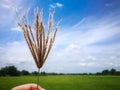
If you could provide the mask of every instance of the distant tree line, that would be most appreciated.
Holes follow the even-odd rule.
[[[25,75],[29,75],[30,73],[28,71],[24,70],[20,71],[14,66],[7,66],[5,67],[0,69],[0,76],[16,76]]]
[[[120,71],[115,71],[117,70],[112,68],[111,70],[106,69],[106,70],[101,71],[103,72],[97,72],[96,75],[120,75]]]
[[[25,70],[20,71],[14,66],[7,66],[0,69],[0,76],[15,76],[28,75],[38,75],[38,72],[36,71],[30,73],[29,71]],[[39,76],[40,75],[45,75],[43,76],[48,75],[120,75],[120,71],[116,71],[116,69],[111,68],[113,69],[109,70],[108,69],[101,71],[103,72],[91,73],[53,73],[55,72],[52,73],[40,72]]]
[[[30,72],[26,70],[21,70],[23,71],[18,70],[15,66],[7,66],[0,69],[0,76],[16,76],[29,75],[38,75],[38,72],[36,71],[34,71],[30,73]],[[45,72],[41,72],[40,75],[46,75],[46,73]]]

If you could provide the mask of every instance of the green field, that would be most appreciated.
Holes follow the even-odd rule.
[[[77,75],[58,75],[54,76],[50,75],[52,76],[40,76],[40,85],[43,87],[47,90],[120,90],[120,76],[85,76],[81,75],[83,76]],[[36,83],[36,81],[37,77],[35,76],[22,76],[18,77],[0,77],[0,90],[11,90],[11,88],[17,85],[19,85],[27,83]]]

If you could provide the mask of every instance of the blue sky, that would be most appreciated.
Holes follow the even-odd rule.
[[[29,8],[30,8],[29,15],[29,19],[30,23],[33,23],[34,15],[34,8],[38,7],[40,9],[38,10],[43,9],[43,18],[44,24],[46,27],[48,17],[49,9],[50,8],[55,8],[55,13],[54,22],[56,23],[61,19],[63,20],[62,21],[59,26],[59,30],[57,34],[56,40],[53,48],[45,64],[42,69],[42,71],[51,72],[75,73],[88,72],[94,72],[101,71],[104,69],[109,69],[114,68],[118,70],[120,70],[120,4],[119,6],[120,0],[16,0],[1,0],[0,6],[0,10],[1,14],[0,15],[0,68],[5,66],[8,65],[14,65],[19,68],[18,69],[22,70],[23,69],[31,71],[37,70],[37,69],[29,51],[20,29],[17,25],[17,18],[15,14],[14,8],[16,7],[20,14],[22,9],[24,6],[25,11]]]

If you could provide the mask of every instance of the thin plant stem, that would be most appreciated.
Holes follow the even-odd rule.
[[[36,8],[35,10],[35,14],[34,25],[33,23],[34,27],[34,30],[32,30],[32,24],[31,26],[27,20],[28,18],[28,11],[25,15],[24,11],[22,17],[19,17],[18,13],[17,15],[19,20],[18,22],[18,26],[22,29],[24,37],[27,43],[31,53],[38,69],[37,81],[37,85],[36,89],[38,90],[39,82],[40,67],[41,69],[46,60],[50,52],[52,47],[55,40],[56,34],[58,30],[58,24],[56,25],[55,26],[53,20],[54,14],[54,10],[53,12],[51,11],[50,11],[48,20],[48,24],[47,33],[45,33],[45,29],[42,19],[42,15],[43,11],[41,9],[40,14],[38,14],[38,10]],[[53,29],[51,32],[51,28],[53,28]],[[53,31],[53,34],[52,32]]]
[[[39,80],[40,68],[38,68],[37,80],[37,90],[38,90],[39,82]]]

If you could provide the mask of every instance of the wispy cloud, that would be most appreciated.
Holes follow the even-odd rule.
[[[58,58],[63,57],[64,60],[69,64],[74,62],[73,67],[75,67],[75,65],[79,67],[87,67],[91,68],[96,67],[103,68],[114,67],[120,67],[120,60],[118,56],[119,53],[120,55],[120,49],[119,47],[120,43],[119,38],[120,40],[120,25],[119,27],[120,22],[119,17],[120,19],[120,15],[117,11],[117,13],[113,12],[115,13],[108,16],[109,15],[106,15],[100,18],[88,17],[84,18],[79,22],[74,25],[70,28],[65,29],[68,30],[70,30],[63,33],[60,33],[57,38],[56,42],[56,46],[59,46],[63,47],[62,50],[58,51]],[[74,46],[78,47],[76,49],[72,47],[69,46]],[[112,59],[111,59],[111,56],[116,58]],[[112,42],[116,40],[118,41],[114,42]],[[100,43],[102,44],[99,44]],[[80,64],[77,64],[78,63]]]
[[[20,0],[16,1],[6,0],[1,0],[0,3],[0,13],[1,11],[0,18],[0,23],[1,27],[12,26],[13,25],[14,26],[16,22],[16,14],[14,9],[17,8],[18,9],[22,7],[24,7],[25,10],[27,6],[28,7],[30,5],[25,5],[27,4],[26,3],[22,3],[25,2]],[[27,3],[28,4],[30,3]]]
[[[22,31],[18,26],[16,27],[11,28],[11,31],[18,31],[16,32]]]
[[[5,4],[1,4],[1,7],[8,9],[12,8],[11,7],[10,5]]]
[[[74,25],[72,26],[74,27],[72,27],[65,29],[70,31],[66,31],[64,35],[63,32],[60,38],[58,38],[58,41],[60,41],[56,43],[61,44],[67,44],[73,42],[71,43],[75,42],[73,43],[79,43],[81,45],[89,45],[100,42],[105,41],[109,41],[111,39],[117,37],[115,36],[119,36],[120,32],[120,25],[119,27],[120,21],[119,19],[120,17],[119,15],[120,13],[117,13],[113,12],[116,14],[107,15],[100,18],[88,17],[84,18]],[[70,37],[73,36],[71,39],[72,40],[65,40],[70,38],[68,37]],[[64,42],[66,43],[61,43]]]
[[[6,9],[10,9],[12,5],[12,2],[8,0],[2,0],[0,4],[0,7]]]
[[[63,4],[58,2],[57,3],[51,4],[50,5],[51,8],[54,8],[59,7],[59,8],[63,7]]]
[[[32,57],[31,56],[31,55],[27,46],[25,42],[21,41],[13,41],[15,42],[10,42],[6,44],[6,45],[1,47],[0,50],[0,63],[1,61],[0,67],[3,67],[7,65],[14,65],[18,67],[20,69],[24,69],[24,68],[28,70],[31,69],[31,70],[35,70],[35,65]],[[29,68],[32,67],[34,68]],[[24,66],[23,64],[24,62]],[[22,68],[21,66],[22,64]]]
[[[0,23],[3,24],[4,24],[5,20],[7,22],[8,21],[9,23],[9,19],[10,21],[13,15],[13,7],[14,3],[12,1],[8,0],[2,0],[0,4],[0,12],[2,12],[0,16],[1,16],[0,19]]]
[[[51,9],[52,8],[56,8],[56,6],[52,4],[50,4]]]
[[[63,7],[63,4],[57,2],[56,5],[58,7]]]

